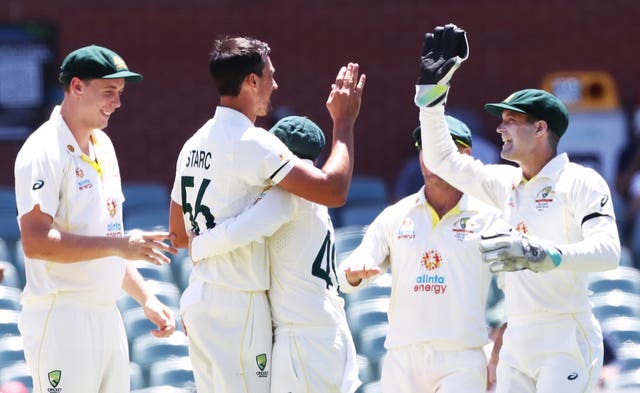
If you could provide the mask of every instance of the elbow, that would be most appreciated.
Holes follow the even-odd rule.
[[[328,198],[328,200],[323,204],[326,206],[330,208],[336,208],[344,206],[346,204],[348,193],[344,193],[339,195],[337,194],[331,194]]]
[[[46,253],[45,248],[42,247],[43,241],[29,237],[22,236],[21,240],[22,246],[22,250],[25,257],[31,259],[48,259]]]

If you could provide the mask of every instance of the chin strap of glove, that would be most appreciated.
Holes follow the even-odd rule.
[[[556,248],[552,246],[542,244],[542,242],[531,239],[518,233],[500,233],[481,237],[479,246],[482,256],[483,261],[489,264],[491,272],[508,272],[526,269],[536,272],[541,272],[554,269],[559,266],[562,260],[562,253]]]
[[[468,58],[469,51],[466,32],[453,24],[448,24],[444,27],[440,26],[435,28],[434,32],[425,34],[423,47],[420,60],[420,73],[417,83],[414,101],[416,105],[420,107],[425,106],[429,107],[446,103],[449,86],[449,82],[454,72],[458,69],[462,62]]]

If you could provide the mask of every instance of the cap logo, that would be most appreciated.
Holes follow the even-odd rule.
[[[113,58],[113,62],[117,70],[125,69],[129,69],[128,68],[126,64],[122,58],[116,55],[114,55]]]

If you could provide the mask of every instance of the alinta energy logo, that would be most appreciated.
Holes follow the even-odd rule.
[[[267,354],[263,353],[256,356],[256,363],[260,371],[256,371],[256,375],[259,377],[263,378],[268,377],[268,371],[264,371],[267,365]]]
[[[58,386],[61,380],[61,370],[53,370],[48,373],[48,380],[50,384],[53,387],[51,387],[46,390],[50,393],[57,393],[62,392],[62,388],[58,388],[57,386]]]
[[[552,186],[546,186],[536,194],[535,203],[537,211],[541,211],[548,208],[549,206],[554,200],[551,195],[555,193],[553,190]]]
[[[413,292],[429,292],[437,295],[444,294],[447,287],[445,277],[437,274],[430,274],[423,274],[416,277],[416,281],[413,288]],[[437,269],[439,269],[444,261],[444,259],[437,250],[431,250],[424,253],[420,261],[421,265],[425,267],[428,272],[432,272]]]

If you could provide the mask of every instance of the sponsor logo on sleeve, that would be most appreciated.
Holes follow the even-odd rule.
[[[42,180],[37,180],[33,183],[32,188],[32,190],[37,190],[41,189],[44,185],[44,181]]]

